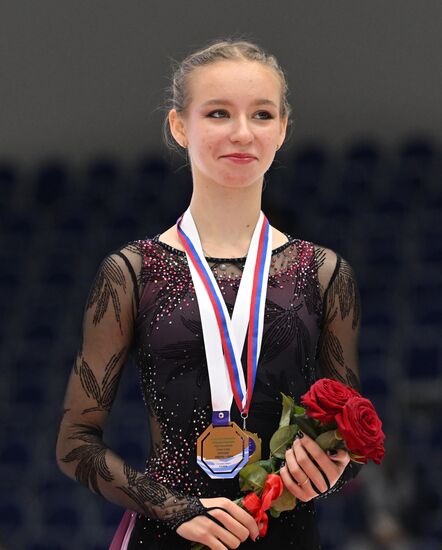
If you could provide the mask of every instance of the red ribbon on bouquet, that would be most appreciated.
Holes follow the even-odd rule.
[[[272,503],[280,497],[283,491],[283,483],[280,477],[275,474],[269,474],[266,479],[265,484],[260,498],[256,493],[252,492],[243,497],[241,504],[253,516],[259,527],[259,536],[264,537],[266,534],[268,526],[268,517],[266,511],[270,508]]]

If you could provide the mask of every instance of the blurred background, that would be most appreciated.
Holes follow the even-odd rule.
[[[263,204],[272,224],[294,236],[337,250],[354,267],[361,291],[362,321],[359,356],[363,393],[375,403],[385,425],[387,454],[382,466],[369,466],[341,492],[317,501],[324,550],[442,549],[442,224],[441,2],[342,0],[338,2],[280,0],[277,4],[263,1],[119,2],[113,0],[85,2],[3,0],[0,19],[0,177],[0,415],[0,548],[24,550],[106,550],[123,511],[64,476],[55,464],[55,442],[65,389],[79,343],[84,305],[98,265],[106,254],[132,240],[152,237],[174,223],[190,200],[191,180],[183,159],[171,154],[161,142],[164,88],[169,84],[171,58],[179,60],[211,39],[232,36],[255,41],[277,56],[287,74],[294,117],[293,134],[280,151],[266,177]],[[128,362],[105,434],[105,442],[132,465],[142,470],[148,447],[148,428],[134,365]]]

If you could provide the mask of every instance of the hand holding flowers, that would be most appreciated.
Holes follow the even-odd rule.
[[[248,494],[234,502],[251,513],[258,525],[260,536],[265,536],[268,526],[267,510],[274,517],[278,517],[281,512],[295,509],[297,500],[308,501],[334,486],[350,461],[366,464],[370,458],[379,465],[385,453],[382,424],[371,402],[354,389],[333,379],[321,378],[301,398],[302,407],[297,405],[291,397],[282,394],[282,411],[279,427],[270,440],[270,455],[268,459],[245,465],[239,473],[240,489]],[[193,550],[199,550],[206,547],[198,544],[192,546]]]

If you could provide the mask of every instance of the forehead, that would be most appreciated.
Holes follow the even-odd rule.
[[[212,98],[235,100],[241,97],[253,99],[257,96],[272,99],[277,103],[281,89],[281,84],[278,76],[272,68],[265,66],[261,63],[242,60],[226,60],[199,67],[192,72],[189,82],[190,94],[194,102],[200,102]]]

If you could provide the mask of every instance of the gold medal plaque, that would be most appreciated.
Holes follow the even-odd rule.
[[[248,461],[249,457],[249,435],[242,430],[235,422],[231,422],[227,425],[223,426],[217,426],[209,425],[203,433],[198,437],[197,444],[197,461],[200,467],[211,477],[215,479],[220,478],[233,478]]]

